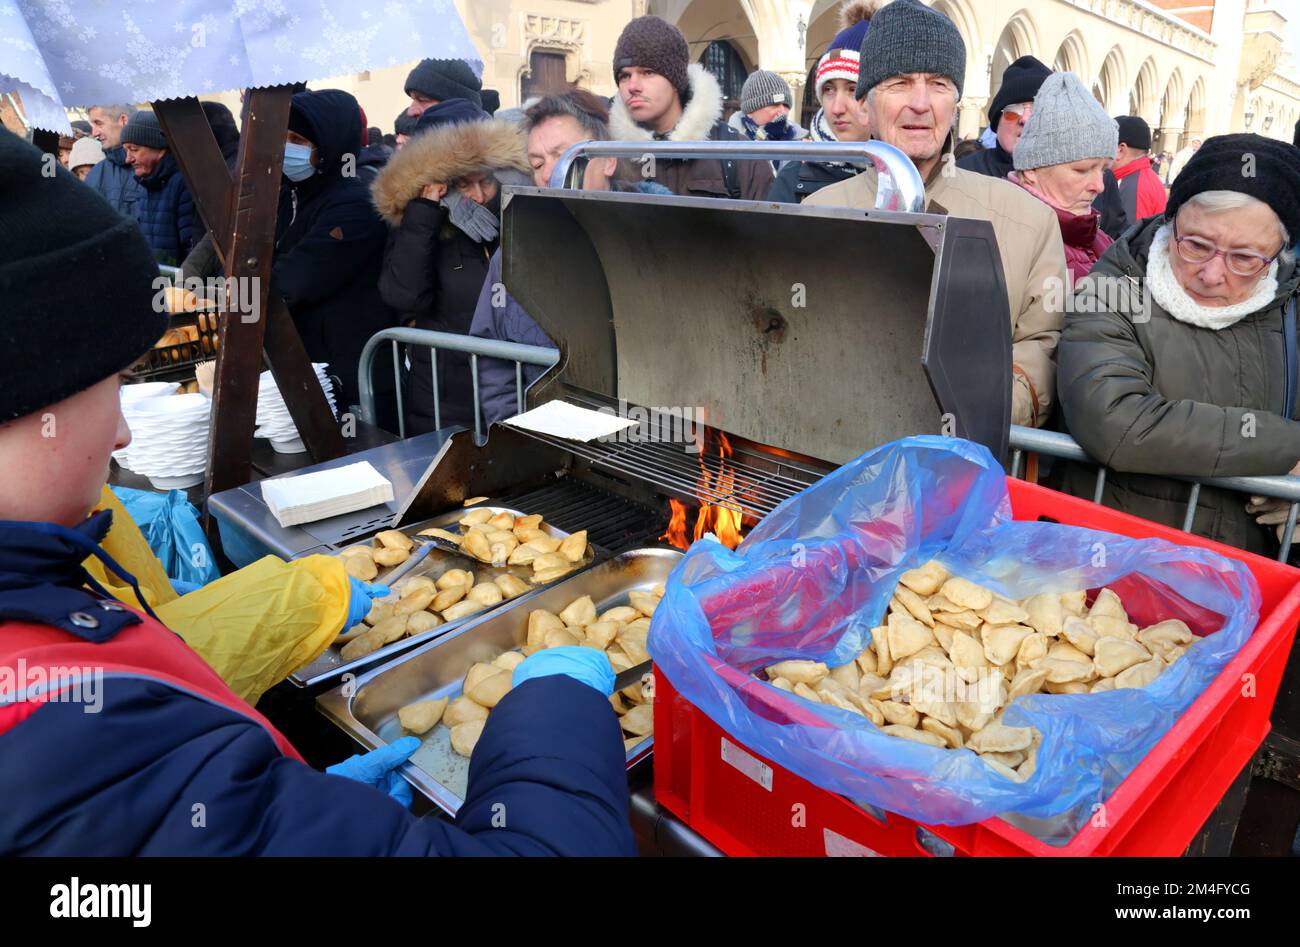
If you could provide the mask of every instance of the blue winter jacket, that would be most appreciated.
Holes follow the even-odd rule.
[[[467,796],[454,823],[434,818],[418,819],[383,792],[341,776],[325,774],[282,754],[270,732],[253,718],[192,693],[183,686],[140,675],[106,673],[98,689],[98,712],[87,712],[86,704],[55,700],[29,705],[0,690],[0,855],[111,856],[150,855],[636,855],[630,824],[622,735],[608,700],[594,689],[562,675],[530,680],[512,691],[495,707],[471,759]],[[7,632],[35,623],[63,630],[79,649],[75,666],[95,666],[97,649],[127,628],[154,620],[125,609],[102,610],[81,563],[107,532],[112,514],[101,512],[74,530],[48,524],[0,522],[0,652]],[[98,615],[97,628],[86,630],[69,620],[84,612]],[[196,829],[193,806],[200,801],[206,813],[205,825]],[[159,636],[171,634],[155,622]]]
[[[121,145],[104,151],[104,159],[93,166],[84,183],[102,195],[117,212],[132,220],[137,220],[143,191],[132,167],[127,164],[125,150]]]
[[[143,192],[137,217],[141,230],[159,262],[178,267],[206,230],[201,220],[197,217],[193,198],[173,155],[169,150],[151,173],[138,180]]]

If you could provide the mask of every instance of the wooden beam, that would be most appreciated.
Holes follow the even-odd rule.
[[[227,249],[226,272],[241,288],[241,297],[250,292],[254,308],[251,313],[227,313],[220,324],[206,488],[208,495],[245,484],[251,478],[251,451],[263,347],[280,179],[291,93],[287,86],[251,90],[234,178],[229,236],[224,242]],[[175,144],[184,150],[188,143],[179,139]]]
[[[313,369],[307,352],[281,294],[271,285],[269,294],[264,345],[273,376],[304,444],[315,462],[321,462],[343,456],[346,449],[340,429]]]
[[[220,255],[224,259],[230,230],[232,198],[234,191],[232,177],[198,99],[192,97],[155,102],[154,108],[165,135],[205,224],[211,230]]]
[[[213,235],[213,241],[241,302],[238,311],[225,313],[220,325],[206,489],[209,494],[247,483],[251,477],[251,451],[263,350],[307,449],[317,463],[346,453],[341,433],[318,384],[307,353],[281,295],[270,285],[284,142],[291,94],[289,86],[249,91],[245,100],[239,153],[232,177],[197,99],[168,100],[154,105],[198,208]]]

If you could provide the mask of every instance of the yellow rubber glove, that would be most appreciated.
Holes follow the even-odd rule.
[[[159,618],[203,657],[233,690],[254,705],[264,692],[319,656],[341,631],[349,608],[350,582],[340,562],[335,558],[317,555],[287,563],[271,555],[156,609]]]

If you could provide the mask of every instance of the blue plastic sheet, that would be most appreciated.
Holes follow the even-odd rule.
[[[966,824],[1013,811],[1036,820],[1066,815],[1071,832],[1123,780],[1238,651],[1255,628],[1261,603],[1257,582],[1243,564],[1208,551],[1045,522],[1013,522],[1003,471],[984,447],[959,439],[925,436],[896,441],[861,456],[782,505],[759,524],[736,552],[709,538],[694,544],[671,576],[650,630],[649,651],[674,688],[747,747],[827,790],[930,824]],[[753,676],[756,670],[788,658],[824,661],[832,667],[849,662],[870,642],[870,629],[880,623],[900,574],[938,557],[949,570],[1013,598],[1110,586],[1120,594],[1133,621],[1144,626],[1166,618],[1182,618],[1202,638],[1148,687],[1078,695],[1034,695],[1017,699],[1003,714],[1006,725],[1035,727],[1044,735],[1035,775],[1019,784],[995,772],[970,751],[939,749],[887,735],[858,714],[794,697]]]
[[[213,553],[199,522],[198,513],[183,491],[177,490],[162,493],[112,486],[113,491],[139,528],[169,577],[181,594],[193,587],[200,587],[220,577]]]

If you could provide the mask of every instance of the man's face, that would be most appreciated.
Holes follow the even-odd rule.
[[[554,169],[560,158],[574,145],[588,138],[577,119],[567,114],[546,119],[533,128],[528,135],[527,149],[536,187],[549,187]],[[598,159],[588,162],[583,185],[583,190],[609,190],[609,177],[616,171],[617,159]]]
[[[79,180],[83,181],[87,178],[89,173],[93,166],[94,165],[84,164],[78,166],[72,170]]]
[[[1033,102],[1027,102],[1009,106],[1003,110],[999,122],[997,133],[998,144],[1009,154],[1013,153],[1033,110]]]
[[[754,112],[750,113],[748,117],[757,125],[761,127],[788,114],[790,110],[789,106],[782,104],[773,104],[760,109]]]
[[[877,85],[868,96],[868,108],[873,136],[902,150],[924,174],[938,161],[951,130],[957,99],[955,83],[948,77],[930,73],[914,73],[892,77]]]
[[[144,177],[153,172],[166,153],[166,149],[157,149],[128,142],[124,147],[126,154],[126,161],[133,169],[136,177]]]
[[[120,143],[121,131],[127,121],[127,115],[120,115],[115,119],[111,119],[102,108],[94,107],[88,110],[88,118],[92,128],[92,136],[99,141],[105,151],[117,147]]]
[[[838,78],[825,81],[821,89],[821,101],[825,117],[836,139],[842,142],[862,142],[870,139],[870,124],[865,101],[856,99],[856,82]]]
[[[498,192],[498,182],[491,174],[484,172],[473,172],[453,182],[455,189],[463,196],[481,205],[487,205]]]
[[[405,113],[410,117],[417,118],[426,110],[440,103],[441,100],[438,100],[419,92],[414,92],[410,94],[411,102]]]
[[[1131,147],[1125,144],[1121,143],[1118,145],[1116,157],[1113,167],[1117,169],[1121,168],[1146,155],[1146,152]]]
[[[1191,150],[1194,152],[1198,151],[1202,143],[1200,139],[1193,139],[1191,143]]]
[[[618,79],[619,95],[635,122],[643,125],[654,126],[670,112],[678,98],[677,91],[665,77],[651,70],[633,66],[621,70]]]
[[[116,374],[56,404],[0,426],[0,465],[7,475],[0,479],[0,519],[57,523],[72,527],[82,522],[98,502],[103,485],[107,481],[111,453],[130,443],[130,432],[121,413],[119,391],[122,377]]]
[[[314,143],[304,136],[289,129],[286,133],[286,142],[299,145],[305,145],[311,149],[310,160],[314,168],[317,164],[318,158],[318,153]]]

